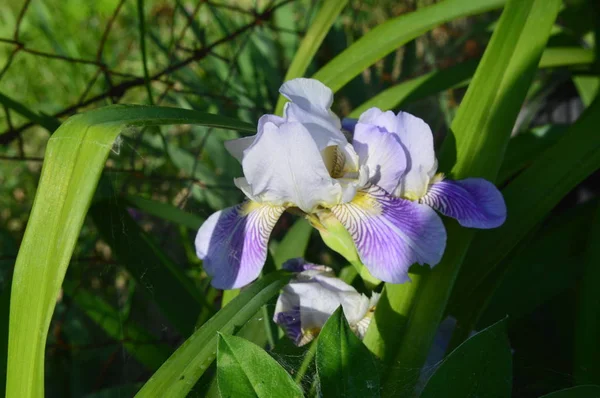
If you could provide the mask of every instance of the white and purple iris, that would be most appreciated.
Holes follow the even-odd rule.
[[[301,258],[288,260],[282,268],[296,273],[291,281],[283,288],[276,305],[273,321],[284,329],[287,335],[297,346],[301,346],[313,340],[319,333],[326,322],[336,309],[341,306],[350,327],[359,338],[363,338],[368,328],[380,296],[378,293],[373,293],[371,298],[359,293],[351,286],[336,277],[332,269],[326,266],[307,263]]]
[[[356,123],[349,123],[347,127],[354,132],[351,144],[343,133],[340,120],[330,109],[333,99],[332,91],[317,80],[300,78],[285,82],[279,90],[289,101],[284,109],[284,116],[265,115],[260,118],[256,135],[226,142],[228,151],[242,163],[244,177],[235,179],[236,186],[242,190],[248,199],[242,204],[216,212],[201,226],[195,239],[196,251],[215,287],[225,289],[240,288],[258,277],[266,259],[268,240],[275,223],[287,208],[297,208],[313,218],[333,215],[348,231],[352,237],[361,260],[373,276],[385,282],[400,283],[408,281],[408,269],[413,263],[436,265],[441,259],[446,243],[446,230],[434,209],[457,220],[462,226],[474,228],[493,228],[502,224],[506,216],[506,207],[501,194],[492,183],[480,178],[451,181],[438,174],[431,129],[423,120],[404,112],[395,113],[372,108],[363,113]]]

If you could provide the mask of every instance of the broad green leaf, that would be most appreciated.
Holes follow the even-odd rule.
[[[318,12],[311,25],[307,31],[289,67],[283,82],[296,78],[304,76],[305,73],[327,33],[337,18],[348,2],[348,0],[323,0]],[[275,110],[275,114],[281,114],[286,100],[280,94]]]
[[[540,397],[541,398],[596,398],[600,397],[600,386],[594,385],[583,385],[574,387],[557,391]]]
[[[61,125],[48,142],[41,176],[34,203],[15,265],[11,295],[7,379],[6,395],[26,398],[44,396],[44,360],[46,337],[58,294],[78,236],[105,162],[119,133],[128,125],[153,125],[182,123],[207,125],[216,127],[252,131],[254,127],[246,123],[220,116],[182,109],[142,106],[112,106],[73,116]]]
[[[437,26],[457,18],[484,12],[500,7],[506,2],[502,0],[481,0],[477,1],[465,0],[447,0],[422,8],[410,13],[386,21],[370,31],[314,74],[313,78],[319,80],[336,92],[347,83],[377,61],[406,43],[432,29]]]
[[[455,398],[471,397],[506,398],[511,396],[512,382],[512,354],[506,332],[506,322],[503,320],[481,331],[470,338],[447,356],[427,382],[419,398],[436,398],[440,397]]]
[[[600,333],[600,298],[596,291],[600,283],[600,244],[600,206],[596,206],[592,227],[589,235],[587,248],[584,259],[585,267],[579,290],[579,301],[577,311],[575,347],[575,360],[574,367],[575,379],[578,384],[584,384],[593,383],[600,384],[600,343],[598,337]]]
[[[482,177],[493,180],[498,172],[511,131],[536,70],[540,57],[561,4],[560,0],[509,0],[451,127],[452,132],[445,140],[439,158],[441,171],[450,171],[451,178]],[[464,257],[475,231],[459,227],[456,222],[445,221],[448,239],[443,259],[432,271],[424,274],[417,288],[411,283],[406,289],[418,289],[417,298],[406,314],[389,314],[390,317],[408,317],[404,333],[400,330],[394,335],[380,337],[390,341],[392,347],[400,347],[394,360],[404,366],[391,369],[386,379],[385,389],[393,389],[393,380],[407,377],[406,372],[414,372],[423,365],[439,324],[444,313],[450,293]]]
[[[508,216],[506,223],[501,227],[478,235],[469,252],[457,283],[455,293],[452,299],[452,308],[460,308],[463,303],[468,303],[473,290],[480,288],[489,275],[495,272],[502,261],[528,232],[543,219],[562,198],[584,179],[600,167],[600,136],[595,132],[600,120],[600,96],[586,110],[575,124],[571,126],[560,140],[536,159],[533,163],[501,191],[507,204]]]
[[[63,289],[65,294],[69,295],[77,306],[102,329],[106,332],[106,334],[117,341],[123,341],[123,345],[129,353],[148,369],[153,371],[159,368],[165,360],[167,360],[172,350],[167,344],[159,342],[157,337],[151,334],[136,324],[132,321],[123,322],[122,314],[101,298],[88,291],[84,288],[75,284],[71,281],[65,280],[63,284]]]
[[[192,334],[161,367],[148,381],[135,397],[185,397],[216,357],[217,345],[217,332],[228,334],[233,333],[255,315],[257,311],[287,283],[291,277],[288,273],[276,272],[257,280]]]
[[[303,393],[291,377],[276,361],[257,345],[239,337],[229,336],[219,333],[217,352],[217,376],[219,391],[222,397],[263,397],[267,398],[274,397],[302,397]]]
[[[138,196],[126,196],[126,203],[130,204],[136,208],[144,212],[160,218],[188,228],[193,231],[197,231],[200,227],[204,220],[204,219],[196,215],[183,210],[170,204],[157,201]]]
[[[279,244],[278,244],[274,254],[274,260],[276,268],[279,270],[285,261],[295,258],[303,257],[306,251],[313,229],[309,222],[304,219],[298,219],[289,230]]]
[[[373,356],[350,328],[340,306],[327,321],[320,333],[317,341],[316,362],[317,372],[320,385],[320,390],[325,397],[373,397],[380,396],[380,378],[378,366]]]
[[[202,303],[210,307],[181,267],[165,254],[152,237],[147,233],[134,221],[125,208],[113,200],[101,200],[90,207],[90,214],[102,237],[112,249],[115,256],[123,267],[127,269],[136,280],[148,297],[156,303],[163,313],[184,336],[189,335],[194,329],[196,320],[200,314]]]

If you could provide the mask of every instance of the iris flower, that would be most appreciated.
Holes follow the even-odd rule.
[[[447,233],[436,211],[457,219],[461,225],[474,228],[493,228],[505,222],[506,210],[502,196],[493,184],[480,178],[451,181],[438,174],[431,129],[423,120],[404,112],[396,114],[373,108],[363,113],[356,123],[347,125],[354,133],[351,144],[342,131],[340,119],[330,110],[333,100],[333,92],[317,80],[300,78],[285,82],[279,90],[289,101],[285,107],[283,116],[265,115],[260,118],[256,135],[226,142],[227,150],[241,162],[244,176],[233,181],[248,199],[244,203],[213,213],[200,228],[195,241],[196,251],[215,287],[229,289],[242,287],[257,278],[266,259],[269,236],[278,219],[286,209],[300,210],[313,222],[333,216],[345,227],[352,237],[361,260],[373,276],[386,282],[401,283],[408,281],[408,269],[413,263],[436,265],[444,253]]]
[[[379,298],[379,293],[373,293],[371,298],[359,293],[351,286],[336,277],[331,268],[325,266],[306,263],[302,258],[289,260],[283,265],[284,269],[297,273],[291,281],[283,288],[276,305],[273,320],[285,330],[288,336],[297,346],[301,346],[309,342],[316,337],[328,319],[337,308],[341,306],[350,327],[361,340],[367,330]]]

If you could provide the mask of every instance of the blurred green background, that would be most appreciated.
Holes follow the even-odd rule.
[[[145,0],[147,67],[152,80],[150,97],[145,85],[137,3],[132,0],[10,0],[0,3],[0,317],[0,359],[5,357],[11,273],[39,178],[46,143],[57,118],[61,120],[76,112],[116,103],[161,104],[217,113],[255,123],[262,114],[274,111],[279,86],[305,32],[314,17],[319,2],[307,0],[243,0],[230,1]],[[194,253],[193,237],[202,220],[214,211],[240,202],[242,195],[233,185],[233,178],[241,175],[241,166],[223,149],[223,141],[239,136],[234,132],[201,127],[180,126],[165,128],[132,129],[120,137],[106,165],[103,179],[80,237],[50,329],[46,360],[47,396],[74,397],[131,396],[193,328],[188,319],[204,321],[221,306],[221,294],[210,287]],[[511,314],[511,340],[514,350],[515,396],[529,397],[573,385],[572,365],[573,313],[581,271],[581,260],[598,195],[599,178],[596,172],[567,197],[520,249],[522,256],[505,260],[533,265],[523,274],[518,264],[507,264],[508,272],[492,300],[482,322],[489,325],[507,313]],[[335,112],[344,116],[370,98],[393,85],[442,69],[455,74],[402,102],[400,107],[425,119],[432,126],[438,144],[445,135],[464,92],[461,82],[470,76],[489,39],[498,16],[498,11],[442,24],[379,61],[336,94]],[[540,70],[521,112],[507,156],[513,158],[512,168],[503,168],[498,183],[506,183],[561,134],[576,119],[597,91],[598,79],[591,71],[592,51],[577,65]],[[312,74],[368,31],[388,19],[433,4],[435,0],[352,0],[332,27],[306,75]],[[574,46],[586,50],[592,48],[598,20],[592,1],[565,1],[565,5],[548,47]],[[168,311],[161,301],[160,266],[178,267],[189,276],[204,299]],[[307,259],[340,269],[346,265],[342,258],[325,249],[315,232],[308,242]],[[276,246],[296,219],[287,213],[274,231],[272,245]],[[296,354],[279,358],[293,362]]]

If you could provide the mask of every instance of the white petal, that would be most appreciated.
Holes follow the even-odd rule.
[[[253,143],[256,138],[256,134],[252,136],[244,137],[236,139],[225,141],[224,145],[228,152],[241,163],[242,162],[243,152]]]
[[[423,197],[427,193],[427,189],[430,181],[437,171],[437,162],[434,150],[433,135],[429,126],[421,119],[405,112],[399,112],[397,117],[398,121],[397,133],[409,154],[409,168],[396,192],[397,195],[413,200]]]
[[[292,204],[307,212],[312,212],[318,205],[329,205],[340,202],[341,190],[340,184],[330,177],[322,158],[320,152],[310,134],[302,124],[296,123],[285,123],[279,126],[267,121],[261,133],[252,146],[245,151],[242,164],[245,177],[251,188],[251,194],[262,201],[277,205]]]
[[[313,110],[316,114],[330,108],[333,102],[333,93],[330,88],[329,88],[319,81],[315,79],[301,78],[297,78],[286,82],[280,88],[280,93],[288,99],[307,111]]]
[[[225,147],[233,157],[235,157],[241,163],[244,151],[252,145],[252,144],[261,133],[262,130],[265,123],[270,122],[279,125],[285,122],[283,118],[275,115],[268,114],[261,116],[258,122],[257,130],[257,134],[249,137],[244,137],[237,139],[230,140],[225,142]]]

